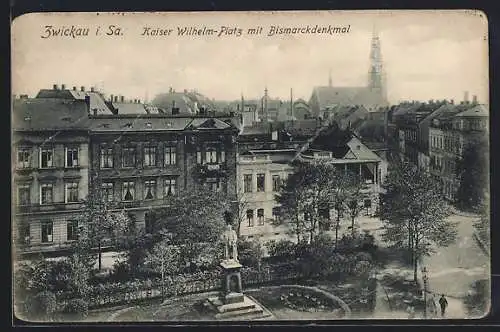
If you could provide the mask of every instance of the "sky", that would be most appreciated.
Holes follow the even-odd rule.
[[[177,91],[194,89],[208,97],[220,100],[254,99],[262,96],[266,86],[271,97],[289,100],[291,88],[294,98],[309,100],[314,87],[327,85],[330,71],[333,86],[366,86],[368,78],[370,46],[373,30],[377,31],[380,38],[388,98],[391,103],[407,100],[449,99],[462,100],[466,90],[471,97],[476,94],[480,102],[488,103],[488,49],[487,20],[484,13],[476,11],[313,11],[309,12],[270,12],[142,13],[64,13],[26,14],[15,19],[12,24],[12,93],[33,96],[41,89],[63,84],[68,87],[95,86],[106,94],[124,95],[126,99],[152,99],[156,94],[167,92],[171,87]],[[349,27],[349,33],[326,35],[312,34],[267,36],[271,26],[290,27],[305,27],[309,25]],[[222,27],[243,29],[242,35],[204,36],[177,36],[177,27],[213,28],[219,31]],[[47,25],[57,28],[89,28],[89,36],[52,36],[45,39]],[[144,27],[173,29],[169,36],[143,36]],[[246,34],[247,29],[263,26],[263,34],[250,36]],[[119,35],[106,35],[110,25],[120,28]],[[100,26],[99,35],[94,32]]]

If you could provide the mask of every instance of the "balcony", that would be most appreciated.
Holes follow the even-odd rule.
[[[226,168],[224,164],[213,163],[211,164],[200,164],[195,166],[194,172],[195,176],[202,177],[220,177],[225,176],[227,172]]]
[[[62,203],[42,204],[38,204],[23,205],[17,206],[16,213],[25,213],[48,212],[71,211],[82,209],[82,202],[72,202],[70,203]]]

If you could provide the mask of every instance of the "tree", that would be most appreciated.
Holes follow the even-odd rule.
[[[256,240],[251,241],[247,240],[245,241],[238,241],[238,258],[241,264],[247,266],[251,266],[256,267],[260,270],[262,264],[262,260],[264,256],[264,249],[260,241]]]
[[[481,243],[478,245],[486,247],[484,249],[489,255],[490,245],[490,219],[489,210],[487,206],[483,206],[480,212],[480,218],[475,221],[473,225],[478,239]]]
[[[456,233],[456,225],[447,219],[450,214],[449,207],[442,197],[439,182],[427,172],[409,163],[401,163],[390,172],[384,185],[385,193],[381,195],[381,218],[383,222],[383,239],[393,244],[396,248],[401,248],[406,245],[410,254],[410,261],[414,269],[414,280],[417,281],[417,269],[418,263],[425,255],[429,255],[436,246],[447,246],[455,241]]]
[[[289,176],[282,190],[275,198],[280,205],[285,219],[289,220],[291,226],[297,237],[297,243],[304,239],[310,243],[314,240],[320,229],[320,223],[324,220],[323,211],[329,211],[335,204],[338,189],[341,184],[342,175],[333,164],[321,160],[310,162],[298,162],[295,172]]]
[[[170,241],[166,239],[156,244],[153,248],[148,254],[146,258],[145,263],[151,267],[155,271],[161,273],[161,288],[162,300],[164,299],[165,289],[165,278],[167,275],[171,275],[179,271],[180,250],[179,247],[171,245]]]
[[[97,247],[98,263],[98,270],[100,271],[102,267],[102,249],[106,241],[111,241],[110,244],[117,245],[117,238],[124,235],[130,225],[130,220],[128,214],[123,210],[119,210],[113,209],[114,204],[108,201],[100,189],[92,189],[83,204],[82,212],[77,219],[80,231],[78,240],[75,246],[80,251],[86,251],[91,252]]]
[[[164,207],[154,210],[153,215],[155,231],[164,230],[169,234],[173,244],[204,243],[202,242],[217,243],[226,226],[224,218],[224,211],[230,211],[232,206],[230,201],[227,196],[222,193],[209,191],[203,188],[183,192],[176,196],[170,196],[167,200]]]
[[[456,175],[460,180],[460,184],[455,195],[457,208],[474,211],[480,211],[487,202],[486,194],[489,187],[489,163],[488,159],[489,153],[489,148],[487,138],[480,138],[472,141],[464,148],[464,152],[462,158],[457,160]]]

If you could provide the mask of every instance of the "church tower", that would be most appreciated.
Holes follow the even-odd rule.
[[[369,79],[368,86],[370,90],[380,96],[380,103],[384,104],[387,103],[387,99],[385,81],[385,75],[383,67],[381,52],[380,40],[377,32],[375,28],[373,30],[373,34],[371,43],[370,62]]]

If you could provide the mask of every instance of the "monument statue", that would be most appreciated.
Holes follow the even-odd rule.
[[[224,260],[238,260],[237,246],[237,242],[238,238],[236,232],[232,228],[231,224],[228,224],[226,229],[224,233],[222,235],[222,240],[224,243]]]

